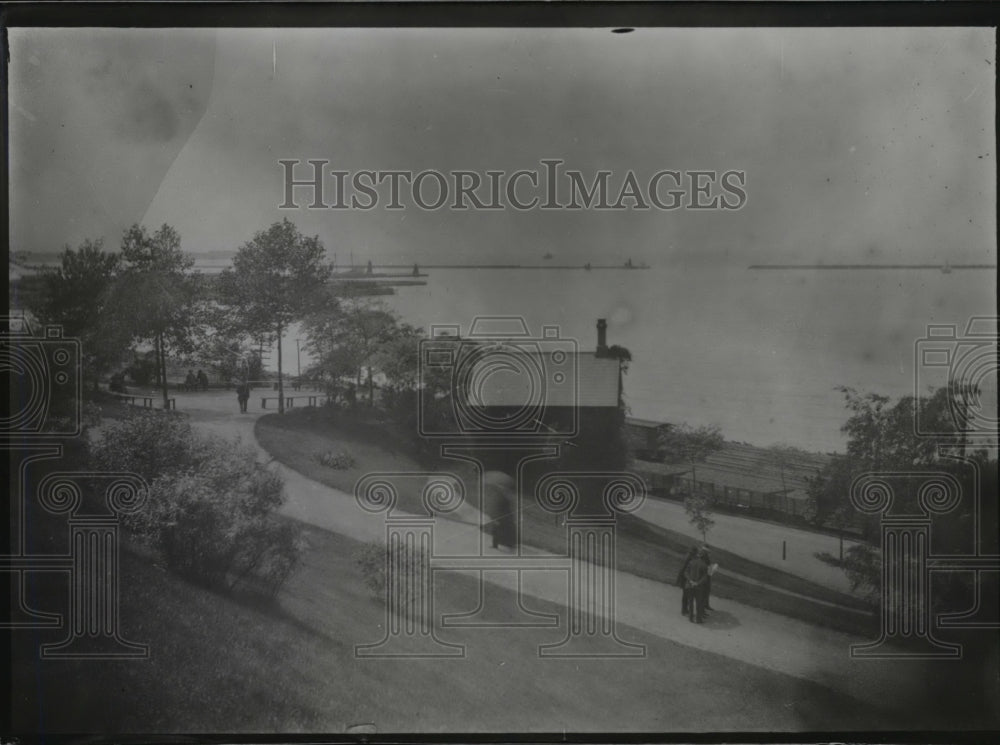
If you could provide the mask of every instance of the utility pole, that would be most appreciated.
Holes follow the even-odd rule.
[[[278,414],[284,414],[285,409],[282,367],[282,326],[280,321],[277,327],[278,374],[278,385],[279,401]]]
[[[300,338],[296,338],[297,364],[297,377],[301,379],[301,371],[300,348]]]

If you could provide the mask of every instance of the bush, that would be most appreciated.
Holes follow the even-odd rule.
[[[361,545],[354,555],[355,562],[362,572],[363,579],[373,598],[385,602],[387,598],[387,569],[390,565],[390,548],[382,541],[370,541]],[[414,546],[412,552],[407,552],[405,545],[397,545],[395,550],[396,554],[396,561],[392,563],[403,568],[407,574],[424,560],[424,549],[420,546]],[[401,584],[407,594],[403,601],[409,604],[416,599],[416,588],[413,583],[404,583]]]
[[[298,564],[302,546],[299,530],[293,524],[279,520],[274,514],[283,502],[282,479],[257,461],[254,451],[236,443],[196,436],[187,423],[170,413],[141,413],[110,427],[94,451],[94,465],[108,470],[130,470],[144,477],[150,485],[149,496],[139,511],[122,519],[125,528],[156,546],[169,568],[187,578],[217,588],[231,590],[243,585],[273,596]]]
[[[355,466],[356,462],[354,458],[348,452],[344,451],[337,452],[333,451],[329,451],[324,453],[313,453],[313,459],[322,465],[337,470],[346,470]]]
[[[171,412],[135,410],[129,413],[127,417],[112,424],[104,433],[93,452],[94,466],[100,470],[130,471],[141,476],[149,483],[164,475],[178,472],[195,465],[197,458],[196,438],[191,427],[180,415]]]

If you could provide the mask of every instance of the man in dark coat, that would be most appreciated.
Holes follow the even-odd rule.
[[[691,593],[687,587],[686,574],[688,567],[697,555],[698,551],[697,547],[692,547],[688,553],[683,563],[677,576],[676,583],[682,590],[682,615],[688,615],[690,611]]]
[[[238,385],[236,390],[241,413],[246,413],[247,411],[248,402],[250,395],[250,387],[248,381],[243,381]]]
[[[690,562],[685,572],[687,586],[691,593],[689,618],[692,622],[703,623],[704,616],[705,586],[708,575],[708,565],[705,561],[703,555],[700,551],[697,556]]]

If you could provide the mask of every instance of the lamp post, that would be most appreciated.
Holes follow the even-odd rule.
[[[301,379],[301,371],[300,348],[300,338],[296,338],[297,364],[297,377]]]

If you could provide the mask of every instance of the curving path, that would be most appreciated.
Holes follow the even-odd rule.
[[[716,612],[702,625],[692,624],[680,614],[680,589],[619,571],[615,574],[617,599],[614,609],[600,608],[602,616],[614,611],[619,621],[665,639],[821,684],[865,701],[911,713],[922,699],[925,684],[910,660],[853,660],[849,654],[850,644],[872,641],[819,627],[722,598],[712,598]],[[360,540],[380,539],[386,534],[382,517],[363,512],[352,496],[313,481],[295,471],[274,462],[284,479],[287,498],[283,513],[312,525]],[[272,460],[254,439],[254,422],[262,412],[259,408],[246,414],[239,413],[234,393],[209,392],[197,394],[177,394],[177,409],[187,413],[198,430],[257,446],[264,460]],[[479,553],[482,537],[474,514],[465,513],[462,520],[439,519],[435,525],[435,555]],[[568,587],[564,573],[555,571],[524,571],[522,593],[565,605]],[[489,571],[488,582],[517,590],[517,571]],[[486,545],[483,550],[486,554],[499,553]],[[539,550],[525,549],[525,554],[542,554]],[[730,548],[717,539],[717,545]]]

